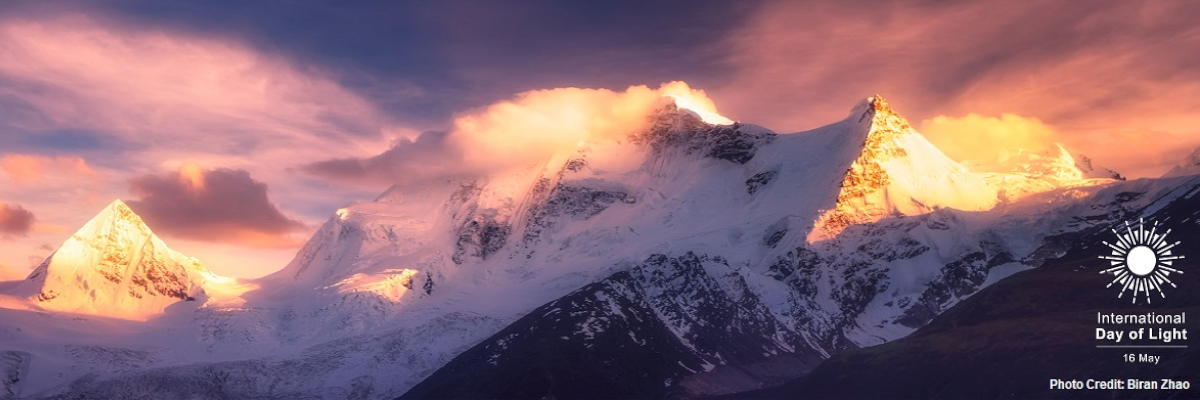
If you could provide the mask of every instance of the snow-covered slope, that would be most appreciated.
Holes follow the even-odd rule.
[[[982,165],[972,165],[968,163],[975,173],[981,176],[991,185],[997,189],[1000,201],[1004,203],[1014,202],[1028,196],[1060,188],[1069,187],[1091,186],[1108,183],[1114,180],[1125,180],[1120,174],[1103,167],[1095,166],[1089,157],[1077,153],[1073,154],[1062,144],[1056,143],[1052,149],[1042,152],[1024,152],[1013,155],[999,162]]]
[[[26,296],[38,306],[48,310],[141,320],[160,314],[168,307],[179,302],[204,302],[208,298],[204,288],[211,280],[214,284],[228,280],[212,274],[197,259],[185,256],[167,247],[134,212],[120,200],[116,200],[100,212],[68,239],[15,289],[13,293]]]
[[[1053,224],[1075,217],[1109,216],[1142,200],[1097,200],[1111,180],[1086,180],[1068,187],[1046,186],[1007,200],[990,176],[973,173],[942,155],[879,96],[862,101],[846,119],[812,131],[785,134],[688,110],[678,99],[660,104],[643,128],[625,137],[589,137],[573,149],[515,168],[391,188],[376,199],[338,209],[283,270],[254,282],[220,284],[199,269],[170,269],[197,307],[172,307],[181,297],[160,296],[130,311],[141,316],[162,313],[138,333],[97,340],[110,353],[139,350],[129,368],[98,372],[69,362],[32,364],[25,371],[41,379],[18,388],[31,395],[99,393],[112,398],[151,392],[174,398],[203,393],[237,397],[396,397],[480,342],[493,344],[486,356],[507,357],[490,337],[517,320],[527,321],[520,332],[578,332],[578,346],[600,346],[589,338],[611,338],[610,322],[651,336],[618,336],[639,343],[649,339],[679,347],[657,361],[683,365],[655,376],[704,394],[743,388],[766,375],[738,373],[745,364],[770,365],[779,357],[821,358],[851,346],[868,346],[901,337],[984,285],[1037,263]],[[87,268],[105,264],[102,256],[68,264],[48,262],[46,271],[80,271],[103,304],[134,304],[120,296],[126,288]],[[179,260],[147,232],[128,241],[153,248],[129,254],[128,259]],[[528,316],[531,311],[581,306],[584,299],[594,308],[570,318]],[[31,357],[75,360],[54,347]],[[43,342],[23,335],[16,352]],[[67,279],[53,288],[87,292]],[[1104,201],[1096,207],[1068,208],[1087,201]],[[637,304],[628,313],[608,305]],[[212,301],[218,291],[234,301]],[[70,302],[68,309],[85,310],[89,306]],[[599,299],[585,286],[607,293]]]

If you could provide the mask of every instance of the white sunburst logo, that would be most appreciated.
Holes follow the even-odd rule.
[[[1149,304],[1151,291],[1156,291],[1164,298],[1163,288],[1169,285],[1173,288],[1177,287],[1170,279],[1171,274],[1183,274],[1180,270],[1171,267],[1175,260],[1183,259],[1184,255],[1172,255],[1171,249],[1182,242],[1167,243],[1166,238],[1171,230],[1157,234],[1158,225],[1157,220],[1148,232],[1145,228],[1144,220],[1139,219],[1136,229],[1125,222],[1126,229],[1124,233],[1111,229],[1118,239],[1117,243],[1102,242],[1112,249],[1112,254],[1098,257],[1110,261],[1111,268],[1101,271],[1101,274],[1110,274],[1116,276],[1106,287],[1120,286],[1121,290],[1117,297],[1121,298],[1127,290],[1133,290],[1132,302],[1136,303],[1141,294]]]

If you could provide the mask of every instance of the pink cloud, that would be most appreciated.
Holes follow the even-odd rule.
[[[301,71],[280,58],[257,53],[235,43],[154,31],[134,31],[100,25],[82,17],[45,21],[5,20],[0,28],[0,73],[20,84],[4,89],[4,94],[22,99],[39,110],[42,117],[19,121],[31,129],[65,126],[99,127],[107,131],[138,134],[141,139],[184,141],[201,149],[224,150],[239,144],[238,139],[252,133],[285,140],[294,135],[313,136],[325,135],[333,139],[380,133],[383,118],[365,100],[347,91],[328,78]]]
[[[298,247],[303,241],[307,228],[303,223],[284,215],[268,197],[266,184],[255,180],[246,171],[229,169],[204,170],[194,165],[186,165],[178,171],[161,175],[146,175],[130,180],[131,192],[139,198],[128,202],[129,206],[142,217],[154,231],[170,236],[208,241],[216,241],[261,247]]]
[[[871,2],[767,3],[723,44],[735,76],[713,94],[730,116],[784,130],[802,130],[840,119],[857,99],[877,93],[885,95],[905,115],[917,122],[940,115],[958,118],[972,113],[995,118],[1007,113],[1040,120],[1055,129],[1068,146],[1093,156],[1100,163],[1135,176],[1156,176],[1175,161],[1164,155],[1183,154],[1200,142],[1200,110],[1194,100],[1200,93],[1200,70],[1193,67],[1200,59],[1192,49],[1200,47],[1200,27],[1194,23],[1200,4],[1121,2],[1080,6],[1074,3],[1045,1],[1028,3],[962,2],[880,3]],[[1125,142],[1127,135],[1120,132],[1158,132],[1153,145]]]
[[[33,229],[35,218],[34,214],[19,205],[0,203],[0,237],[24,236]]]

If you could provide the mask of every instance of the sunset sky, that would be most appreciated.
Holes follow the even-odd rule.
[[[723,116],[787,133],[814,128],[842,119],[859,99],[879,93],[953,159],[1010,149],[1038,150],[1058,141],[1131,178],[1160,176],[1200,144],[1200,2],[725,2],[470,2],[196,1],[118,0],[114,1],[6,1],[0,4],[0,279],[22,277],[112,199],[125,199],[172,248],[201,259],[218,274],[253,278],[282,268],[313,231],[340,206],[373,198],[393,183],[412,184],[425,177],[491,166],[493,155],[522,143],[553,143],[564,140],[511,119],[565,104],[587,110],[608,102],[636,102],[648,93],[687,92],[712,101]],[[621,111],[611,111],[605,125],[623,121]]]

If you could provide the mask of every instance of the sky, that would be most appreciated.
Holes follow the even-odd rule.
[[[610,129],[637,114],[599,104],[636,106],[665,93],[688,93],[728,118],[762,125],[780,133],[803,131],[841,120],[860,99],[879,94],[953,159],[991,158],[1004,151],[1042,151],[1057,142],[1131,178],[1160,176],[1200,144],[1200,24],[1200,3],[1176,2],[756,1],[577,2],[375,1],[12,1],[0,3],[0,279],[22,277],[111,200],[124,199],[172,248],[198,258],[220,275],[257,277],[281,269],[316,228],[344,205],[371,199],[393,184],[418,185],[424,179],[518,163],[527,144],[553,146],[570,142],[571,133],[550,123],[576,123],[579,109],[600,114],[579,129]],[[540,126],[512,122],[532,114],[549,115]]]

